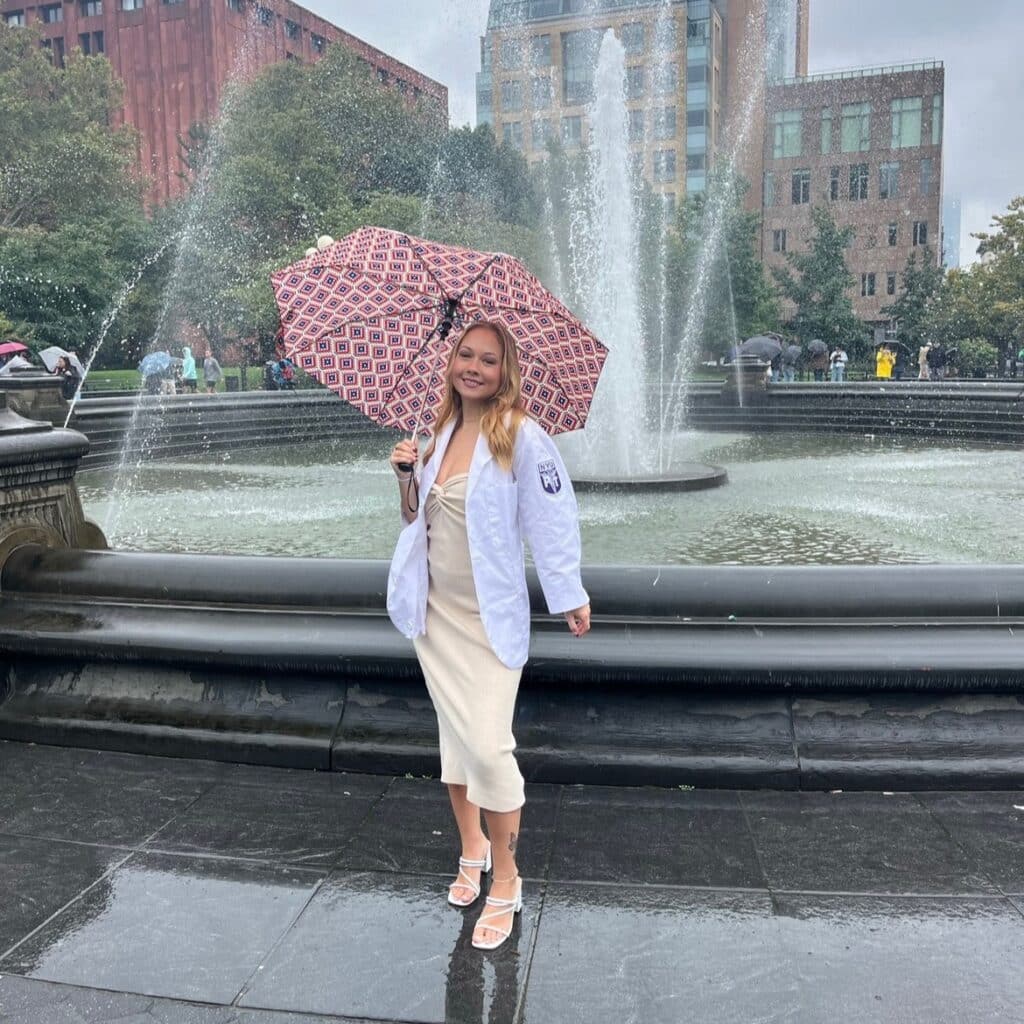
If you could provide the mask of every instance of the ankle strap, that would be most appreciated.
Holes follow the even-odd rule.
[[[492,885],[497,882],[498,883],[510,882],[515,880],[520,877],[517,873],[507,878],[500,878],[492,877]]]

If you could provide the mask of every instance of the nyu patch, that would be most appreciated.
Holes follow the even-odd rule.
[[[554,460],[546,460],[538,463],[538,470],[544,490],[550,494],[555,494],[559,492],[561,488],[561,483]]]

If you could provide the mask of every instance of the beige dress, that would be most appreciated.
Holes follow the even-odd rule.
[[[442,782],[467,785],[467,800],[497,813],[515,810],[524,804],[524,783],[514,755],[515,743],[511,728],[521,669],[510,669],[499,660],[488,641],[480,615],[471,566],[465,512],[465,497],[468,474],[458,474],[430,488],[425,507],[428,536],[429,584],[425,633],[414,640],[415,648],[438,719]]]

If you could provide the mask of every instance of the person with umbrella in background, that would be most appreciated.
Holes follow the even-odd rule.
[[[876,352],[876,378],[884,380],[891,379],[893,367],[895,363],[895,355],[888,345],[883,343],[878,348]]]
[[[73,400],[81,382],[82,378],[73,365],[68,355],[59,357],[52,372],[62,380],[60,388],[62,397],[69,402]]]
[[[795,343],[787,346],[783,349],[780,357],[782,376],[782,380],[786,382],[795,382],[797,367],[803,351],[801,346]]]
[[[365,227],[272,275],[284,333],[284,348],[301,368],[380,424],[399,428],[413,439],[400,441],[391,452],[403,523],[389,571],[386,608],[395,627],[413,643],[438,719],[442,782],[446,784],[461,843],[458,875],[447,890],[447,902],[462,909],[478,902],[483,874],[494,867],[490,890],[472,936],[474,947],[493,950],[508,938],[523,902],[516,859],[525,786],[514,756],[513,715],[521,672],[529,652],[531,609],[524,564],[524,541],[529,544],[549,613],[563,617],[575,638],[589,632],[591,607],[580,574],[581,548],[576,501],[568,474],[550,435],[583,428],[608,350],[517,259],[453,247],[377,227]],[[417,438],[425,426],[433,431],[419,466]]]
[[[813,373],[813,377],[816,382],[823,382],[825,378],[825,373],[829,366],[828,347],[826,343],[820,339],[812,339],[808,345],[808,351],[811,357],[809,365]]]

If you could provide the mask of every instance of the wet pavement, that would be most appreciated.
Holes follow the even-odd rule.
[[[304,772],[0,742],[0,1021],[12,1024],[308,1024],[338,1021],[563,1023],[894,1022],[929,1024],[1024,1021],[1024,791],[903,794],[752,792],[530,786],[520,845],[525,904],[510,941],[494,954],[474,951],[469,942],[478,907],[464,912],[443,901],[459,850],[445,795],[436,780]]]

